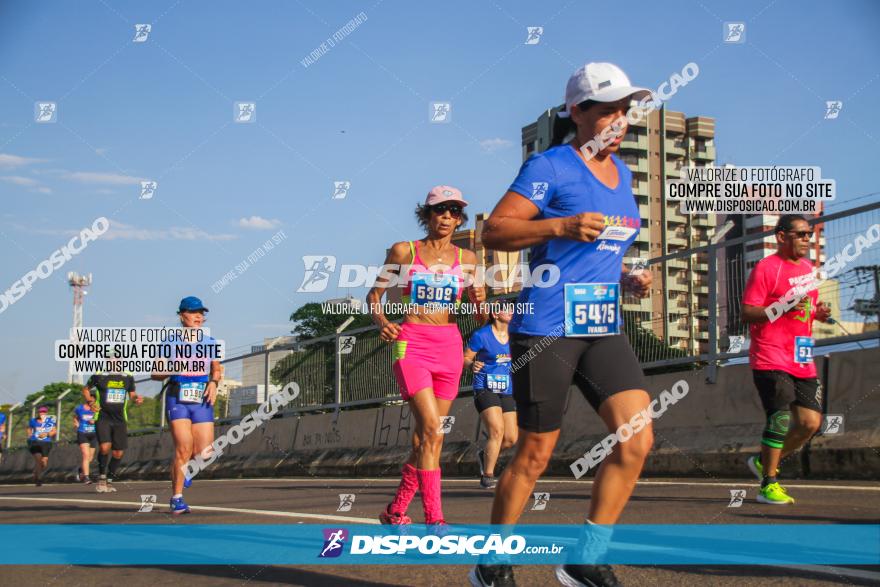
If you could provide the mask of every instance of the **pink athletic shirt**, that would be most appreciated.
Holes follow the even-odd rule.
[[[812,337],[812,325],[818,300],[818,292],[814,289],[806,294],[809,298],[809,306],[803,311],[786,313],[774,321],[750,324],[751,344],[749,353],[751,369],[762,370],[779,370],[800,378],[814,378],[817,373],[813,361],[800,362],[796,360],[796,337]],[[743,304],[765,307],[785,296],[787,292],[798,285],[808,283],[814,268],[811,262],[802,258],[796,263],[785,260],[778,254],[773,254],[758,262],[749,276],[743,298]]]

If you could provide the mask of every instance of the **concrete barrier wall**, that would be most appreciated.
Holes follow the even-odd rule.
[[[233,446],[227,447],[223,455],[199,475],[208,477],[272,476],[396,475],[410,450],[415,421],[406,403],[375,408],[273,419]],[[748,477],[745,459],[758,450],[764,415],[747,364],[719,368],[716,384],[707,383],[704,369],[648,376],[648,392],[654,398],[683,378],[689,386],[688,394],[654,422],[655,446],[645,468],[645,475],[687,475],[701,477]],[[783,474],[829,478],[878,478],[880,469],[880,350],[868,349],[832,355],[825,389],[829,390],[828,413],[844,415],[844,433],[813,438],[809,449],[783,463]],[[549,473],[571,475],[569,465],[609,433],[602,421],[575,387],[568,394],[560,438]],[[455,400],[449,414],[456,419],[444,441],[442,465],[447,475],[474,475],[477,471],[475,454],[485,436],[470,396]],[[169,432],[132,437],[119,474],[132,478],[168,478],[173,447]],[[0,468],[0,481],[27,481],[32,469],[32,458],[24,449],[7,452]],[[48,476],[53,479],[71,478],[80,458],[77,446],[61,445],[53,448]],[[218,428],[217,435],[228,432],[229,425]],[[822,374],[824,359],[819,358],[816,365]]]

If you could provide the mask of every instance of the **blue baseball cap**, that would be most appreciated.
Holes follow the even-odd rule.
[[[179,306],[178,313],[186,311],[203,311],[208,312],[209,310],[204,306],[202,302],[198,297],[193,296],[189,296],[182,299]]]

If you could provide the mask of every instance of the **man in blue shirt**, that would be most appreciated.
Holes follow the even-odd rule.
[[[77,437],[77,443],[81,451],[82,461],[77,473],[77,480],[86,484],[91,484],[90,473],[90,463],[94,458],[97,445],[95,421],[96,414],[87,404],[80,404],[75,408],[73,418],[74,425]]]
[[[2,456],[5,444],[6,426],[7,417],[5,413],[0,412],[0,462],[2,462]]]

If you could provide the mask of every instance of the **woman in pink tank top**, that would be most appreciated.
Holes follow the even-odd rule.
[[[367,297],[374,321],[380,327],[382,339],[393,344],[393,370],[402,396],[408,403],[416,423],[411,454],[403,468],[401,481],[394,499],[379,516],[382,523],[396,525],[411,523],[406,511],[417,490],[421,493],[426,524],[445,525],[441,504],[441,482],[440,459],[443,437],[443,421],[457,395],[463,362],[463,342],[454,317],[468,278],[472,276],[477,262],[475,253],[452,245],[453,232],[468,220],[463,210],[467,204],[458,188],[438,185],[430,191],[423,205],[417,206],[416,215],[427,234],[422,240],[397,242],[389,250],[383,274],[395,274],[404,285],[402,300],[406,304],[402,326],[389,321],[381,310],[382,296],[391,285],[390,280],[380,275]],[[484,288],[471,286],[467,288],[469,302],[478,304],[486,300]]]

